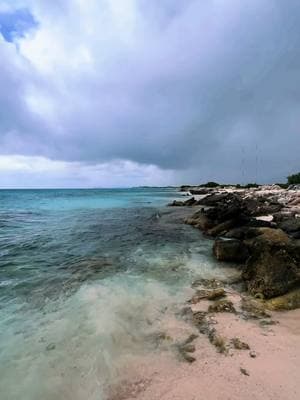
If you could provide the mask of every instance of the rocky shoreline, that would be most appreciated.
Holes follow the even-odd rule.
[[[164,308],[159,324],[146,340],[153,346],[152,353],[132,361],[122,380],[108,390],[108,400],[193,400],[204,398],[209,400],[238,399],[253,400],[298,400],[300,391],[299,381],[300,355],[300,309],[290,310],[300,307],[300,242],[299,238],[300,212],[300,190],[294,189],[286,190],[274,186],[268,187],[264,186],[259,188],[189,188],[193,193],[183,191],[184,201],[175,200],[170,206],[183,208],[172,210],[179,220],[191,225],[213,240],[212,252],[215,258],[220,261],[220,270],[224,270],[224,275],[217,272],[209,277],[201,275],[195,277],[190,287],[186,288],[184,303],[177,303],[169,309]]]
[[[195,213],[184,221],[214,240],[213,253],[217,260],[234,264],[242,271],[241,276],[246,290],[265,304],[273,309],[292,309],[300,306],[300,188],[296,186],[284,189],[276,185],[249,188],[229,187],[208,188],[204,187],[182,187],[183,194],[189,198],[183,201],[176,200],[169,206],[195,207]]]

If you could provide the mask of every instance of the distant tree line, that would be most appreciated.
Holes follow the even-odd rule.
[[[288,184],[292,185],[296,184],[300,184],[300,171],[299,173],[293,174],[287,177],[288,183]]]

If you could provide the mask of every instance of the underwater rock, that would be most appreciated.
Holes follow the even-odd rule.
[[[223,284],[220,280],[213,278],[214,279],[210,279],[201,278],[194,281],[191,286],[194,287],[203,286],[209,289],[215,289],[220,288]]]
[[[46,348],[47,351],[51,351],[55,349],[56,347],[55,343],[51,343],[47,345]]]

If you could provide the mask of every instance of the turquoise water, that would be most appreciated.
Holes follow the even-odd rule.
[[[120,367],[127,356],[143,353],[148,344],[145,338],[155,329],[155,321],[160,318],[166,307],[184,300],[183,290],[200,271],[208,272],[214,267],[210,255],[210,243],[200,237],[200,233],[185,225],[171,208],[164,206],[179,194],[173,189],[142,188],[138,189],[44,190],[0,190],[0,400],[70,399],[105,400],[105,387],[118,378]]]

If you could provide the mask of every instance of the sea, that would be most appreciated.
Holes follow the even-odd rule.
[[[0,190],[0,400],[106,400],[108,388],[118,380],[131,357],[143,357],[145,353],[158,351],[151,342],[157,324],[163,317],[166,310],[172,310],[183,305],[192,281],[199,277],[211,277],[221,272],[211,256],[212,243],[197,230],[182,223],[184,211],[174,207],[167,207],[167,203],[182,195],[174,188],[134,188],[130,189],[60,189],[38,190]]]

